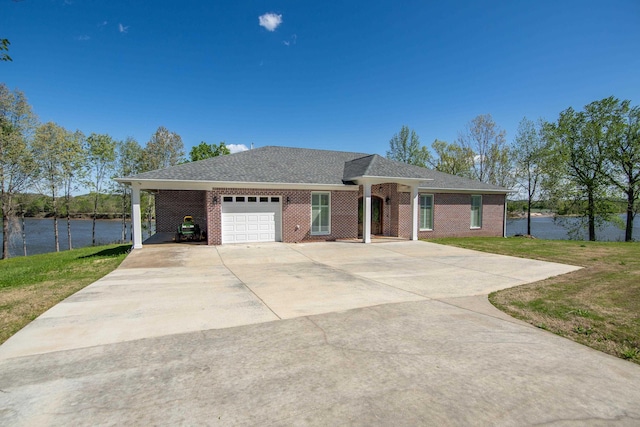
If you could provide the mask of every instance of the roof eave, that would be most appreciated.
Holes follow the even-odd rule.
[[[438,187],[420,186],[419,189],[422,190],[429,190],[435,192],[463,193],[467,193],[486,194],[490,193],[495,194],[506,194],[518,192],[514,190],[504,189],[494,189],[472,188],[446,188]]]
[[[128,178],[115,178],[114,180],[123,184],[134,185],[141,189],[193,190],[210,190],[214,188],[236,188],[240,189],[244,188],[261,189],[302,189],[356,191],[359,187],[352,183],[331,184],[329,183],[298,183],[276,182],[252,182],[230,181],[183,180],[151,179],[140,179],[133,177]]]
[[[418,183],[428,181],[433,181],[433,179],[421,178],[398,177],[380,176],[366,175],[346,178],[345,177],[344,181],[352,181],[358,183],[370,183],[374,184],[387,183],[391,182],[410,185],[417,182]]]

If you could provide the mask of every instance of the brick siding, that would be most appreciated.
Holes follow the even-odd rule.
[[[434,194],[434,207],[433,230],[429,231],[418,231],[418,238],[457,237],[503,237],[505,195],[482,195],[482,227],[477,229],[471,229],[471,194],[428,193],[423,194]]]
[[[327,235],[311,235],[311,190],[282,190],[215,188],[211,191],[207,191],[206,204],[208,230],[208,245],[218,245],[222,243],[221,222],[221,201],[223,196],[231,195],[260,196],[280,196],[282,203],[282,241],[289,243],[305,241],[329,241],[340,239],[356,238],[358,216],[357,193],[353,191],[331,191],[331,233]],[[217,202],[213,203],[214,197]]]
[[[169,190],[160,190],[155,194],[156,212],[156,232],[176,232],[177,228],[183,221],[184,216],[189,215],[193,216],[195,223],[199,225],[203,231],[207,229],[207,216],[205,208],[205,191]]]
[[[421,192],[421,194],[434,194],[434,223],[433,230],[418,232],[418,238],[459,237],[481,236],[486,237],[503,235],[505,195],[483,195],[482,227],[478,229],[470,229],[471,194]],[[411,192],[398,192],[398,185],[393,183],[372,185],[372,196],[379,197],[384,201],[383,206],[383,235],[411,239],[412,229]],[[363,193],[363,187],[360,185],[359,198]],[[385,203],[388,197],[389,202]]]
[[[221,198],[228,195],[263,196],[280,196],[282,204],[282,241],[289,243],[308,241],[330,241],[338,239],[358,238],[358,205],[361,201],[363,186],[357,191],[331,191],[331,235],[311,235],[311,190],[275,190],[253,189],[216,188],[211,191],[193,191],[161,190],[156,195],[156,226],[158,232],[173,232],[182,221],[183,215],[192,215],[197,223],[207,231],[208,245],[218,245],[222,244],[221,223]],[[482,227],[478,229],[470,229],[471,194],[436,193],[428,192],[434,195],[434,212],[433,231],[418,231],[418,238],[485,236],[503,236],[503,228],[505,195],[482,195]],[[372,196],[379,197],[382,202],[382,235],[411,238],[411,197],[409,192],[398,192],[398,184],[388,183],[372,186]]]

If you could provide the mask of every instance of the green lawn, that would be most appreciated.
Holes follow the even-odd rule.
[[[90,247],[67,251],[0,260],[0,344],[48,309],[62,300],[114,270],[122,261],[130,249],[130,245],[106,245],[108,246]]]
[[[569,274],[489,294],[490,302],[504,312],[544,329],[605,352],[640,364],[640,243],[610,242],[556,241],[519,238],[465,238],[461,239],[436,239],[431,242],[500,254],[569,264],[585,267],[580,270]]]

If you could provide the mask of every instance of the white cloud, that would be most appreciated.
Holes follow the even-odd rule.
[[[127,33],[129,28],[129,26],[124,26],[123,24],[119,23],[118,26],[119,32],[122,33]]]
[[[80,41],[86,41],[90,40],[91,37],[88,35],[81,35],[76,38],[76,39]]]
[[[267,13],[259,17],[259,25],[263,27],[269,31],[274,31],[282,22],[282,16],[274,13]]]
[[[104,20],[106,21],[101,22],[103,23],[98,24],[98,27],[101,28],[105,27],[108,23],[108,21]]]
[[[239,152],[246,151],[249,149],[246,145],[242,144],[229,144],[225,146],[230,150],[231,154]]]

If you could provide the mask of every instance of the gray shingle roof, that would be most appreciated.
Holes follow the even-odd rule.
[[[351,180],[360,177],[391,177],[398,178],[421,179],[427,180],[432,178],[430,174],[432,171],[428,169],[392,160],[374,154],[347,162],[344,168],[343,180]]]
[[[351,184],[351,180],[364,177],[382,177],[430,180],[421,183],[421,187],[437,189],[454,189],[500,191],[507,191],[502,188],[412,165],[390,160],[374,154],[271,146],[267,146],[251,150],[179,165],[143,173],[121,180],[126,182],[133,179],[160,181],[189,181],[304,184],[337,185]]]
[[[345,162],[368,155],[364,153],[358,153],[296,148],[272,146],[267,146],[224,156],[220,156],[200,161],[178,165],[164,169],[145,172],[134,177],[140,179],[167,180],[188,180],[217,182],[278,183],[331,184],[343,185],[342,179]]]

